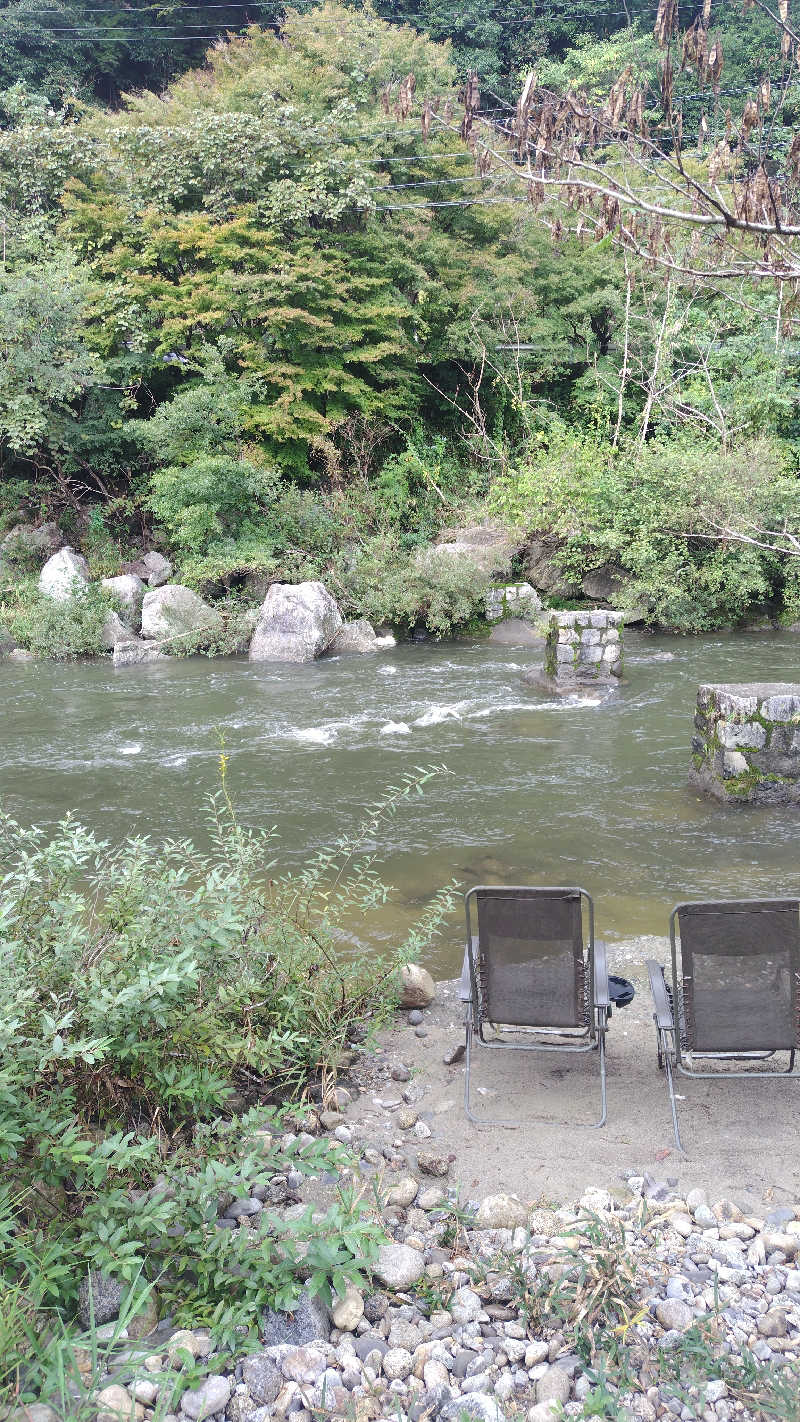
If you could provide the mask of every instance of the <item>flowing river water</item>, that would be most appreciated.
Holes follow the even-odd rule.
[[[464,889],[474,882],[580,883],[595,896],[599,935],[609,939],[666,931],[669,910],[677,899],[799,893],[798,809],[725,808],[700,796],[686,785],[697,684],[707,681],[800,680],[800,638],[788,633],[726,634],[687,639],[628,632],[626,636],[626,678],[619,692],[605,701],[592,694],[562,703],[524,685],[523,673],[541,657],[530,649],[476,642],[406,645],[374,656],[330,658],[302,667],[195,658],[115,671],[108,663],[3,665],[0,800],[23,822],[53,825],[68,811],[114,842],[129,834],[205,839],[205,797],[217,787],[218,728],[223,731],[230,760],[230,785],[242,823],[278,829],[275,854],[285,867],[296,867],[307,853],[358,827],[363,808],[415,767],[439,763],[449,770],[384,824],[377,849],[379,868],[395,890],[370,927],[369,942],[384,947],[418,915],[437,888],[455,878]],[[453,975],[460,965],[461,919],[457,918],[425,959],[435,975]]]

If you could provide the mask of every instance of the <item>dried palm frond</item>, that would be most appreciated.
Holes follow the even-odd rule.
[[[659,0],[655,24],[653,33],[656,41],[662,48],[667,46],[672,38],[677,28],[678,20],[678,7],[677,0]]]
[[[627,87],[632,75],[631,65],[627,65],[619,76],[610,90],[606,106],[606,115],[611,125],[616,126],[620,123],[625,106]]]
[[[421,126],[423,139],[427,140],[429,136],[431,124],[432,106],[430,100],[425,100],[423,107],[421,121]]]
[[[800,180],[800,130],[794,136],[789,151],[787,159],[787,168],[790,175],[795,181]]]
[[[387,85],[381,94],[380,99],[381,104],[384,114],[388,115],[391,110],[391,87]]]
[[[684,35],[682,45],[681,71],[688,67],[695,67],[700,83],[704,80],[707,51],[707,33],[698,16]]]
[[[416,85],[414,73],[410,72],[399,86],[397,99],[395,107],[395,111],[399,119],[403,121],[410,116],[413,104],[413,96]]]
[[[642,88],[637,88],[632,93],[627,112],[627,122],[631,131],[642,135],[646,135],[646,124],[644,114],[644,92]]]
[[[724,66],[724,58],[721,38],[717,35],[708,53],[706,64],[706,73],[712,82],[715,93],[719,94],[720,80]]]
[[[664,58],[661,68],[661,99],[665,115],[669,117],[672,112],[674,70],[671,58],[668,53]]]
[[[741,122],[741,128],[743,140],[747,141],[752,130],[759,122],[760,115],[757,103],[750,97],[744,105]]]
[[[709,157],[708,172],[708,177],[711,184],[715,186],[721,174],[729,172],[732,156],[730,147],[726,140],[720,140],[714,147]]]

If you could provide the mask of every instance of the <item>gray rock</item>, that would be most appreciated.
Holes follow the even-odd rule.
[[[283,1343],[296,1346],[320,1340],[326,1341],[330,1338],[331,1326],[330,1310],[321,1298],[312,1298],[305,1290],[295,1305],[292,1313],[270,1310],[262,1320],[261,1334],[264,1345],[268,1347]]]
[[[201,599],[196,593],[181,584],[171,584],[152,589],[145,594],[142,605],[142,633],[145,638],[160,639],[178,638],[206,632],[212,634],[222,627],[222,618],[219,612]]]
[[[169,560],[161,554],[153,550],[148,552],[140,559],[122,564],[123,574],[127,574],[137,577],[153,589],[167,583],[173,572],[173,566]]]
[[[379,1335],[372,1333],[365,1333],[358,1336],[354,1341],[355,1351],[362,1363],[372,1351],[377,1350],[383,1356],[388,1350],[388,1343]]]
[[[231,1380],[224,1376],[213,1376],[208,1378],[196,1389],[184,1392],[181,1398],[181,1410],[194,1422],[201,1422],[205,1419],[223,1411],[228,1403],[231,1393]]]
[[[372,625],[367,619],[363,618],[344,623],[327,649],[329,655],[346,654],[367,654],[378,650],[376,633]]]
[[[113,664],[115,668],[142,664],[160,660],[168,660],[157,643],[143,641],[128,634],[127,640],[117,642],[114,647],[113,654]]]
[[[126,1292],[126,1286],[118,1280],[100,1270],[92,1270],[82,1282],[79,1289],[78,1304],[78,1318],[84,1328],[90,1328],[92,1315],[90,1311],[90,1291],[94,1325],[101,1325],[116,1319]]]
[[[656,1307],[656,1316],[663,1329],[670,1331],[678,1331],[683,1332],[691,1326],[694,1318],[692,1309],[685,1301],[678,1299],[666,1299],[659,1302]]]
[[[468,1287],[464,1286],[455,1291],[449,1303],[448,1307],[455,1322],[462,1325],[469,1322],[475,1321],[483,1310],[483,1303],[480,1297]]]
[[[448,1155],[441,1152],[427,1151],[419,1153],[417,1159],[418,1167],[421,1172],[436,1177],[443,1177],[448,1175],[451,1163]]]
[[[414,1009],[426,1008],[434,999],[436,990],[434,981],[430,973],[418,964],[410,963],[404,966],[401,971],[401,990],[400,1007]]]
[[[234,1219],[256,1215],[262,1211],[262,1205],[259,1199],[248,1196],[236,1199],[230,1203],[224,1211],[225,1216]]]
[[[14,650],[16,645],[12,636],[4,626],[0,623],[0,657],[5,656]]]
[[[123,574],[118,576],[103,578],[100,585],[119,603],[122,618],[131,630],[137,631],[141,621],[141,609],[145,591],[145,585],[142,579],[134,574]]]
[[[475,1222],[478,1229],[513,1229],[527,1226],[528,1211],[515,1195],[497,1194],[485,1198],[481,1203],[477,1212]]]
[[[520,618],[508,618],[492,627],[489,637],[489,642],[502,645],[521,646],[528,646],[543,650],[545,643],[544,637],[528,622]]]
[[[250,660],[281,661],[303,663],[319,657],[331,644],[343,625],[341,614],[335,601],[320,581],[309,581],[297,585],[273,584],[264,600],[250,646]]]
[[[157,588],[168,583],[173,571],[173,565],[166,557],[154,550],[146,552],[141,561],[146,571],[143,575],[150,588]]]
[[[486,524],[467,527],[443,530],[440,543],[419,550],[414,559],[415,566],[421,571],[435,574],[438,568],[445,569],[459,564],[483,574],[488,578],[496,575],[506,578],[510,577],[513,547],[508,531],[502,527]]]
[[[403,1244],[387,1244],[380,1247],[374,1270],[375,1277],[388,1288],[402,1291],[414,1284],[424,1274],[425,1264],[424,1257],[421,1252]]]
[[[757,1330],[762,1337],[769,1338],[777,1338],[784,1337],[787,1332],[787,1321],[785,1312],[779,1308],[774,1308],[759,1317],[756,1324]]]
[[[537,1404],[552,1402],[564,1404],[569,1400],[571,1389],[570,1379],[566,1371],[556,1365],[552,1365],[547,1370],[536,1382],[536,1400]]]
[[[605,564],[600,567],[584,574],[581,585],[584,596],[590,599],[616,604],[625,586],[626,576],[623,569],[617,565],[611,564]]]
[[[450,1048],[444,1055],[442,1059],[444,1065],[454,1065],[460,1062],[465,1056],[465,1043],[461,1042]]]
[[[102,627],[100,637],[102,647],[108,651],[113,651],[116,646],[120,644],[128,645],[131,641],[131,630],[121,619],[116,611],[109,611],[106,615]]]
[[[20,663],[27,662],[32,662],[36,660],[35,655],[26,649],[14,647],[7,654],[7,659],[12,662],[16,662]]]
[[[383,1357],[383,1372],[390,1381],[407,1379],[413,1368],[413,1361],[412,1354],[404,1347],[390,1347]]]
[[[17,571],[23,574],[41,567],[63,544],[63,538],[56,524],[49,522],[41,525],[19,524],[12,528],[0,541],[0,577],[7,578]]]
[[[464,1417],[472,1422],[506,1422],[505,1415],[496,1398],[487,1393],[474,1392],[455,1398],[446,1404],[439,1413],[440,1422],[463,1422]]]
[[[423,1019],[423,1015],[421,1011],[415,1008],[408,1015],[408,1020],[409,1024],[416,1027],[422,1023]]]
[[[48,559],[41,571],[38,586],[41,593],[56,602],[65,602],[84,591],[89,585],[89,570],[85,559],[70,547],[65,547]]]

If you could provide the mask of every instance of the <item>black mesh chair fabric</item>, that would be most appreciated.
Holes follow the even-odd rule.
[[[682,905],[677,912],[680,937],[684,1031],[687,1050],[703,1053],[789,1050],[800,1044],[798,1037],[798,1010],[800,1006],[800,918],[797,901],[746,901]]]
[[[577,889],[533,889],[483,888],[477,893],[478,951],[481,1020],[511,1026],[550,1027],[587,1027],[588,1015],[584,992],[584,966],[581,897]]]

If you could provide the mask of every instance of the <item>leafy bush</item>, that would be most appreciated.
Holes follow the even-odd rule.
[[[202,454],[186,465],[170,465],[154,471],[151,481],[150,507],[179,549],[201,552],[226,535],[234,537],[255,522],[263,511],[268,510],[278,494],[279,480],[273,472],[229,455]]]
[[[717,446],[680,442],[659,442],[618,452],[605,443],[559,431],[541,443],[522,469],[496,482],[489,506],[533,534],[548,533],[562,540],[558,559],[569,581],[579,582],[585,573],[609,562],[628,574],[622,604],[643,608],[649,620],[681,631],[698,632],[744,619],[753,605],[777,595],[783,580],[780,559],[771,552],[730,538],[725,530],[764,528],[796,527],[800,516],[800,481],[786,468],[777,450],[765,441],[748,444],[723,455]]]
[[[208,1322],[224,1340],[255,1326],[259,1309],[289,1305],[305,1276],[321,1290],[352,1278],[374,1239],[356,1201],[344,1201],[322,1221],[305,1216],[290,1227],[267,1213],[251,1249],[244,1234],[213,1230],[219,1198],[279,1169],[277,1127],[264,1103],[300,1096],[311,1076],[331,1086],[343,1048],[354,1031],[371,1032],[394,1009],[399,964],[418,955],[450,909],[448,895],[438,896],[392,957],[351,952],[352,934],[387,897],[364,845],[375,842],[380,822],[435,773],[432,769],[406,778],[369,809],[362,831],[321,851],[296,873],[273,878],[275,841],[271,832],[248,832],[237,823],[226,791],[224,756],[221,794],[213,803],[209,853],[187,842],[154,843],[134,838],[114,849],[68,818],[51,838],[0,813],[0,958],[7,1003],[0,1029],[0,1154],[6,1183],[0,1194],[0,1285],[18,1353],[46,1309],[69,1315],[87,1267],[101,1268],[121,1279],[157,1281],[160,1294],[181,1319]],[[301,1171],[335,1168],[337,1156],[322,1144],[289,1153]]]
[[[35,582],[17,584],[0,602],[2,618],[18,645],[40,657],[56,660],[71,660],[98,655],[102,651],[101,630],[112,599],[99,586],[91,585],[64,602],[57,602],[41,594]]]
[[[333,562],[337,585],[347,587],[347,611],[368,617],[374,623],[386,622],[409,628],[421,622],[439,637],[460,627],[485,617],[484,596],[492,578],[470,562],[438,555],[431,550],[419,549],[411,553],[403,548],[397,530],[367,539],[356,552],[349,551]]]

